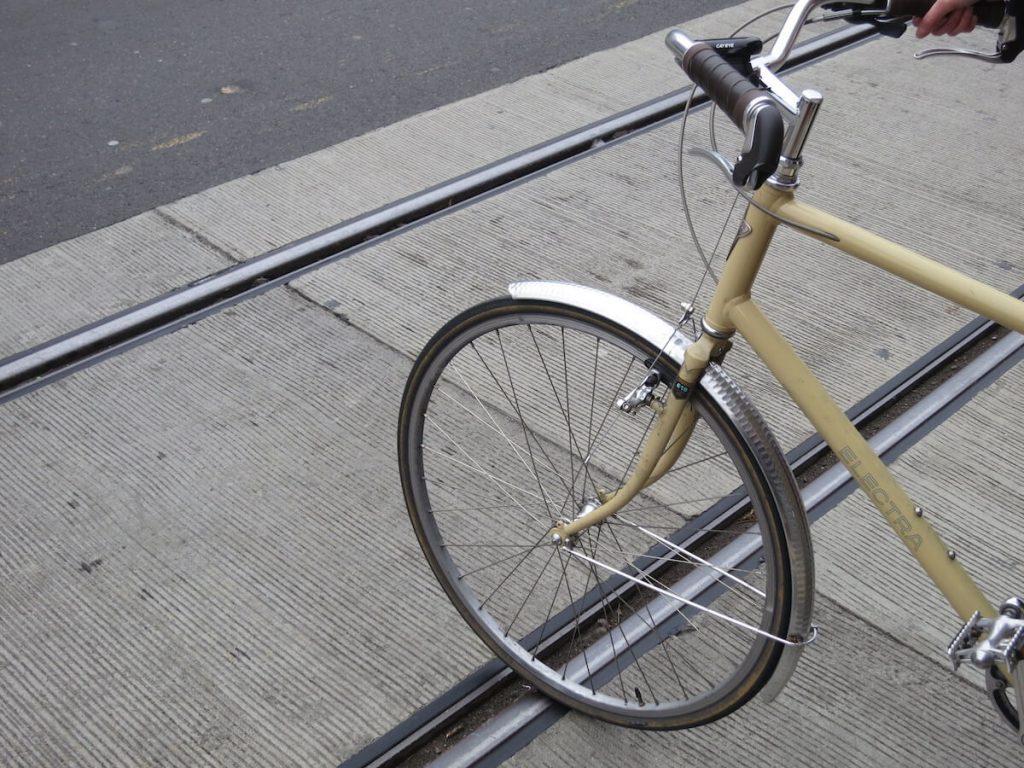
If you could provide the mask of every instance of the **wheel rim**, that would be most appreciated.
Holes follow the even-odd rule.
[[[769,634],[780,631],[786,594],[779,568],[780,531],[749,454],[730,442],[734,436],[722,416],[705,397],[694,399],[700,418],[689,447],[674,471],[636,498],[617,517],[582,533],[573,552],[552,546],[546,534],[555,521],[578,514],[601,488],[616,487],[635,459],[635,449],[651,424],[652,411],[628,417],[613,402],[642,382],[656,353],[617,328],[582,314],[507,306],[442,334],[417,366],[418,385],[409,393],[407,487],[413,519],[431,565],[460,612],[498,654],[545,691],[564,702],[614,722],[651,727],[679,727],[719,717],[751,697],[774,665],[777,643],[645,587],[637,588],[630,578],[670,588]],[[767,531],[765,555],[752,558],[745,544]],[[717,549],[719,558],[731,559],[732,576],[705,565]],[[675,551],[660,541],[667,538],[702,551]],[[730,520],[731,531],[710,534]],[[650,565],[657,575],[638,575]],[[748,493],[755,503],[741,504]]]

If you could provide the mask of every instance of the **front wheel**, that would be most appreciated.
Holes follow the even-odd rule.
[[[615,402],[646,382],[652,386],[650,402],[668,398],[678,367],[632,331],[586,311],[541,301],[501,299],[472,308],[449,322],[429,342],[414,365],[404,394],[399,427],[399,468],[410,517],[429,563],[454,605],[488,646],[527,680],[566,705],[613,723],[642,728],[681,728],[703,724],[730,713],[754,696],[776,668],[788,629],[793,584],[779,507],[788,497],[762,436],[766,431],[752,406],[717,366],[711,366],[688,401],[698,418],[688,444],[672,470],[629,502],[617,515],[582,532],[574,542],[552,543],[550,528],[596,505],[600,495],[625,483],[656,415],[649,405],[627,415]]]

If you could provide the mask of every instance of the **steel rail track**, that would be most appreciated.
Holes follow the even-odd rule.
[[[115,314],[0,361],[0,403],[7,402],[89,366],[297,278],[310,271],[349,256],[444,215],[508,189],[637,134],[660,126],[678,117],[685,107],[690,89],[686,88],[597,122],[259,256],[203,278],[177,290]],[[877,35],[871,28],[853,26],[815,39],[796,49],[785,69],[792,69],[830,55]],[[707,99],[701,93],[694,98],[695,105],[705,104]]]

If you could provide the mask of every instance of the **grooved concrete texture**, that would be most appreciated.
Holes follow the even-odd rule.
[[[293,284],[61,381],[0,408],[0,732],[0,764],[330,765],[351,755],[487,659],[434,583],[405,519],[394,464],[394,425],[409,359],[445,317],[523,277],[563,278],[615,290],[667,317],[691,294],[699,271],[679,211],[675,174],[676,127],[649,132],[301,279]],[[656,35],[234,182],[1,268],[5,316],[2,349],[12,351],[203,275],[673,88],[683,82]],[[780,703],[693,733],[655,736],[625,732],[573,717],[517,760],[523,766],[600,754],[606,763],[676,761],[687,749],[773,764],[946,764],[980,753],[993,766],[1020,762],[976,688],[931,662],[957,626],[916,581],[890,601],[880,597],[907,557],[876,562],[866,549],[889,536],[856,495],[815,528],[825,633]],[[912,63],[913,42],[883,40],[809,67],[793,80],[824,92],[827,100],[807,162],[805,198],[1008,290],[1022,281],[1020,203],[1019,168],[1003,161],[1018,144],[1022,102],[1013,96],[1017,70],[946,60]],[[861,398],[969,319],[967,314],[791,235],[779,235],[757,295],[845,406]],[[1016,449],[978,458],[958,438],[969,431],[980,445],[1013,443],[1020,383],[1008,376],[1000,413],[982,399],[898,466],[914,492],[972,529],[940,523],[999,599],[1021,585],[1017,532],[988,495],[996,484],[1015,499]],[[764,370],[739,345],[728,362],[788,447],[808,432]],[[706,242],[729,209],[713,171],[690,160],[689,195]],[[687,26],[697,34],[720,35],[770,4],[756,0]],[[106,270],[116,290],[89,276],[111,243],[133,243]],[[693,115],[688,136],[699,139],[705,117]],[[968,542],[998,542],[996,559]],[[52,285],[38,277],[59,269]]]
[[[4,609],[0,615],[4,733],[0,762],[42,765],[95,759],[98,764],[327,764],[377,735],[382,725],[420,705],[485,659],[467,630],[452,621],[442,644],[422,603],[443,605],[404,518],[392,456],[396,414],[392,395],[401,388],[405,364],[360,333],[284,289],[239,307],[4,407],[0,502],[5,519],[0,541]],[[410,631],[434,638],[409,646]]]

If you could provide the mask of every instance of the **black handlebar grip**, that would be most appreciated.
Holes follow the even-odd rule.
[[[761,88],[751,82],[707,43],[699,42],[688,49],[679,61],[687,75],[705,91],[708,95],[745,134],[750,148],[738,159],[733,172],[733,181],[740,186],[756,189],[775,171],[778,166],[784,134],[784,125],[778,109]],[[765,104],[748,116],[748,107],[757,99],[766,99]]]
[[[710,97],[740,129],[744,130],[744,115],[751,101],[762,95],[761,89],[752,83],[723,58],[708,43],[698,42],[685,53],[681,61],[682,67],[688,76],[707,93]]]
[[[1003,20],[1006,6],[1003,0],[986,0],[976,4],[972,7],[978,21],[979,26],[990,28],[998,28]],[[893,16],[909,16],[920,17],[925,15],[934,4],[936,0],[888,0],[887,13]]]

